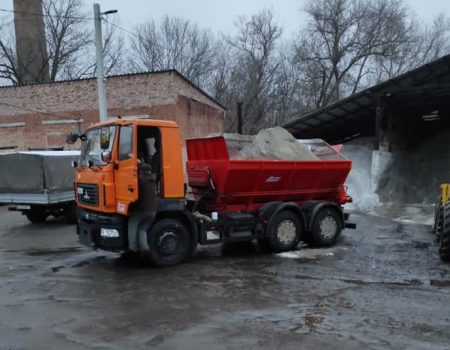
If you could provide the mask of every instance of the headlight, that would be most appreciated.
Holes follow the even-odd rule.
[[[118,238],[119,236],[119,231],[115,229],[103,228],[101,228],[101,237],[110,238]]]

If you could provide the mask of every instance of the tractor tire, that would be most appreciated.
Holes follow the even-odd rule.
[[[295,249],[299,243],[302,232],[302,225],[299,217],[293,211],[285,210],[276,214],[270,221],[267,228],[267,238],[260,242],[261,248],[264,251],[276,252],[276,253],[289,251]]]
[[[25,211],[25,214],[28,220],[32,223],[45,223],[48,216],[47,209],[43,207],[37,206],[32,206],[30,210]]]
[[[159,267],[163,267],[175,265],[184,261],[188,256],[192,245],[191,241],[191,237],[187,229],[179,220],[173,219],[163,219],[156,223],[148,232],[147,236],[149,248],[148,257],[153,264]]]
[[[341,215],[338,210],[330,207],[326,207],[321,209],[314,219],[313,226],[308,238],[308,242],[312,245],[318,247],[329,247],[334,245],[339,237],[341,233],[343,228],[343,224]]]
[[[436,201],[435,209],[434,224],[432,230],[432,231],[435,235],[439,237],[441,235],[443,222],[443,211],[444,211],[441,198],[439,197],[437,203]]]
[[[440,233],[439,244],[439,254],[442,261],[446,262],[450,262],[450,202],[447,202],[444,207],[442,211],[443,212],[442,219],[442,228]]]

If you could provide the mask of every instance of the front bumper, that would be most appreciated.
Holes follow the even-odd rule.
[[[103,214],[79,208],[77,212],[77,233],[81,244],[95,249],[99,248],[104,250],[115,251],[122,251],[128,249],[127,226],[127,217],[119,215],[113,215]],[[114,229],[119,232],[119,237],[101,237],[101,228]]]

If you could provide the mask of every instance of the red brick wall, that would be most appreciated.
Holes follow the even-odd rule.
[[[16,146],[20,149],[56,147],[69,147],[65,143],[65,135],[72,131],[78,131],[78,124],[43,125],[43,121],[60,120],[84,120],[79,124],[82,130],[91,124],[98,121],[97,100],[97,85],[95,79],[76,81],[0,88],[0,102],[14,106],[10,107],[0,104],[0,147]],[[149,115],[151,118],[173,120],[179,124],[184,138],[198,137],[223,132],[225,111],[212,100],[196,89],[174,72],[121,76],[108,78],[107,87],[108,115],[113,116]],[[3,124],[25,122],[25,126],[4,128]]]

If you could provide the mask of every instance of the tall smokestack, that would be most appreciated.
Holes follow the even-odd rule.
[[[49,81],[48,59],[48,55],[45,34],[45,29],[43,13],[42,0],[14,0],[15,22],[16,49],[18,64],[19,76],[20,84]]]

